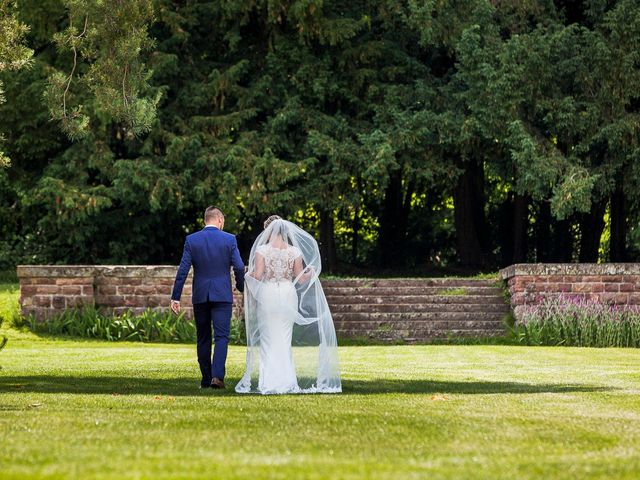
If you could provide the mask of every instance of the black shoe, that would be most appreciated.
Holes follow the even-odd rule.
[[[201,383],[199,388],[202,389],[206,389],[211,387],[211,383],[212,382],[203,380]]]

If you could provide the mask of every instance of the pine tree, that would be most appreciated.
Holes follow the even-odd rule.
[[[151,0],[130,0],[126,2],[118,2],[87,0],[64,0],[64,4],[68,12],[68,27],[53,37],[60,51],[70,51],[72,60],[69,72],[55,72],[49,76],[49,86],[45,95],[52,117],[60,121],[63,129],[69,137],[76,140],[89,135],[90,107],[78,101],[74,103],[72,97],[78,84],[88,90],[93,98],[92,109],[97,113],[102,113],[126,127],[128,134],[139,135],[150,130],[155,117],[155,111],[160,95],[148,96],[150,73],[141,59],[141,53],[150,49],[153,44],[147,33],[147,28],[153,17],[153,6]]]
[[[28,31],[28,27],[24,24],[20,22],[16,16],[16,2],[9,0],[0,0],[0,73],[13,70],[17,70],[28,64],[31,58],[33,51],[24,45],[25,36]],[[8,166],[10,161],[0,149],[0,168]],[[4,94],[3,85],[0,79],[0,105],[6,101]],[[3,138],[0,133],[0,148],[3,140]]]

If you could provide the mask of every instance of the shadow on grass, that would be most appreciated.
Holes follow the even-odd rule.
[[[596,392],[613,390],[608,387],[580,384],[561,384],[543,383],[535,384],[515,382],[475,381],[461,382],[456,381],[420,380],[394,380],[383,379],[376,381],[344,381],[343,386],[344,393],[361,395],[393,393],[422,394],[447,393],[452,394],[529,394],[554,393]]]
[[[127,395],[142,394],[185,396],[230,395],[235,393],[233,389],[237,380],[233,378],[227,380],[228,388],[223,391],[198,388],[198,380],[191,378],[162,378],[89,376],[85,377],[75,376],[11,376],[3,377],[0,372],[0,392],[29,393],[107,394],[118,394]],[[400,394],[529,394],[590,392],[611,391],[612,388],[599,386],[578,384],[553,384],[547,383],[535,384],[512,382],[473,381],[469,382],[422,380],[381,379],[368,381],[360,380],[343,380],[343,395]]]

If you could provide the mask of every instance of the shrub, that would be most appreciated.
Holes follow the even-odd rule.
[[[44,321],[39,321],[32,317],[25,320],[33,332],[57,335],[65,335],[84,338],[93,338],[111,341],[132,341],[168,343],[195,342],[196,338],[196,331],[194,322],[185,318],[183,314],[177,316],[167,312],[160,312],[149,310],[137,315],[129,311],[117,316],[106,314],[92,308],[70,309],[59,315]],[[240,320],[232,319],[230,343],[243,343],[243,331]]]
[[[639,306],[623,305],[611,305],[577,296],[562,295],[557,297],[548,298],[538,305],[525,307],[522,317],[514,326],[512,331],[518,341],[528,345],[537,345],[599,347],[640,347],[640,310]]]

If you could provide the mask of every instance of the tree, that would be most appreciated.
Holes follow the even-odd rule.
[[[159,93],[152,97],[145,96],[149,89],[148,81],[150,73],[140,58],[142,52],[150,49],[153,44],[147,33],[147,28],[153,17],[153,6],[151,0],[130,0],[126,2],[97,2],[93,0],[63,0],[64,5],[68,11],[68,28],[54,35],[54,40],[60,52],[69,52],[72,57],[72,65],[69,73],[55,72],[49,76],[49,87],[44,94],[53,118],[60,121],[63,131],[73,139],[80,139],[90,134],[90,111],[104,114],[127,129],[127,134],[138,135],[148,132],[154,120],[156,106],[159,100]],[[94,97],[91,105],[83,104],[81,100],[73,102],[73,94],[81,98],[83,86]],[[86,63],[85,70],[80,63],[83,59]]]
[[[28,64],[31,58],[33,51],[24,45],[25,36],[28,31],[28,27],[24,24],[20,22],[16,16],[16,2],[9,0],[0,0],[0,73],[13,70],[17,70]],[[0,149],[0,168],[9,166],[10,161]],[[5,102],[3,86],[2,81],[0,81],[0,104]],[[0,136],[0,147],[4,137]]]
[[[506,139],[516,173],[516,189],[531,196],[535,202],[550,202],[551,212],[557,222],[542,213],[548,207],[542,206],[536,225],[545,228],[545,218],[554,224],[561,237],[569,235],[567,228],[574,222],[579,226],[579,258],[583,261],[596,261],[602,232],[604,228],[604,215],[612,195],[617,217],[615,231],[624,236],[619,220],[623,203],[615,178],[627,177],[623,172],[631,167],[633,154],[637,147],[638,126],[636,113],[630,110],[637,87],[637,68],[633,66],[632,53],[638,40],[637,13],[628,2],[619,2],[608,13],[603,3],[602,10],[587,10],[579,17],[584,19],[584,25],[553,23],[548,26],[539,26],[528,35],[522,35],[507,42],[501,59],[502,69],[493,90],[511,105],[502,109],[513,113],[505,128],[511,133]],[[556,243],[562,246],[561,252],[571,251],[572,247],[559,237]],[[621,28],[624,34],[616,33]]]
[[[319,239],[326,270],[371,273],[423,272],[438,268],[488,269],[519,261],[560,261],[634,258],[640,243],[638,183],[638,13],[633,0],[574,2],[521,2],[516,0],[451,2],[230,0],[175,2],[168,0],[121,2],[23,0],[10,14],[19,24],[31,26],[18,43],[34,50],[31,68],[1,73],[9,102],[0,106],[0,130],[5,132],[4,148],[13,164],[0,172],[0,270],[21,262],[176,263],[184,234],[200,227],[203,208],[214,203],[227,212],[228,228],[238,234],[241,250],[247,253],[266,216],[277,212],[300,223]]]

